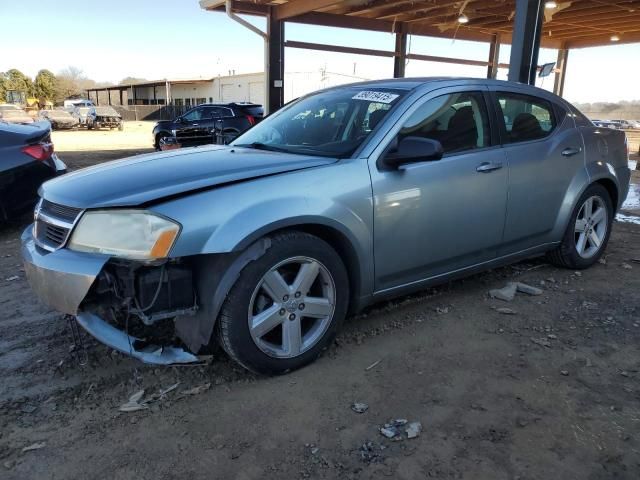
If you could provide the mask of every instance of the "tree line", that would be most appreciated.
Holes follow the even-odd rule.
[[[10,69],[5,72],[0,72],[0,103],[7,102],[6,93],[10,90],[16,90],[25,93],[27,97],[31,97],[51,101],[55,104],[62,103],[66,98],[81,97],[86,96],[86,89],[109,86],[114,85],[109,82],[97,82],[87,77],[81,69],[70,65],[56,74],[46,69],[41,69],[33,79],[17,69]],[[126,77],[118,84],[129,84],[145,80],[140,78]]]

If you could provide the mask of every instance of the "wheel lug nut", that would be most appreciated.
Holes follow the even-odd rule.
[[[299,306],[300,311],[301,310],[304,310],[305,306],[304,302],[303,304],[302,302]]]
[[[289,297],[288,295],[284,295],[283,300],[283,301],[287,302],[285,301],[288,301]]]
[[[283,309],[280,309],[279,313],[280,315],[284,315],[286,311],[285,311],[284,307]]]
[[[295,294],[295,298],[299,298],[301,295],[301,293],[300,292],[296,292]]]
[[[294,319],[295,321],[296,315],[294,314],[290,314],[289,316],[289,320],[293,321]]]

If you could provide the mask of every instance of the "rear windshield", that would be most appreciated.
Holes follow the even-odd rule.
[[[246,114],[251,115],[256,117],[260,117],[264,115],[264,111],[263,107],[259,106],[254,106],[256,107],[244,107],[243,110]]]

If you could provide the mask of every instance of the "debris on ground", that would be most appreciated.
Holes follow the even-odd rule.
[[[406,435],[407,433],[407,438],[410,439],[417,438],[415,437],[419,436],[422,430],[422,424],[419,422],[410,422],[405,430]]]
[[[367,367],[366,366],[365,371],[368,371],[372,369],[378,365],[382,360],[382,359],[379,360],[373,363]]]
[[[211,383],[205,383],[187,390],[182,391],[181,394],[186,396],[193,395],[197,395],[205,391],[209,390],[210,386],[211,388]]]
[[[544,338],[531,338],[531,342],[540,346],[542,346],[547,348],[551,348],[551,343],[548,339]]]
[[[133,412],[146,409],[148,408],[148,404],[140,402],[144,395],[145,391],[144,389],[135,393],[130,396],[128,402],[127,402],[119,407],[119,411],[126,412]]]
[[[537,296],[542,295],[543,291],[540,289],[521,282],[517,282],[516,284],[517,290],[518,292],[533,296]]]
[[[435,309],[436,313],[441,314],[445,314],[449,313],[449,307],[438,307]]]
[[[359,402],[355,402],[351,405],[351,409],[355,412],[360,414],[365,413],[368,409],[369,408],[368,404]]]
[[[406,419],[395,419],[385,424],[379,430],[382,435],[389,439],[398,440],[403,440],[403,432],[406,436],[406,438],[411,439],[415,438],[420,435],[422,428],[422,424],[419,422],[410,422]]]
[[[627,269],[631,269],[633,268],[630,264],[626,263],[622,263],[622,268]]]
[[[513,309],[501,307],[496,309],[497,312],[504,315],[513,315],[517,314],[517,311],[513,310]]]
[[[513,300],[517,292],[523,293],[529,295],[535,296],[542,295],[543,291],[539,288],[520,282],[509,282],[506,286],[500,289],[493,289],[488,292],[490,297],[509,302]]]
[[[5,279],[9,282],[14,281],[19,279],[19,276],[15,275],[13,276],[11,276]]]
[[[570,375],[568,374],[570,373],[566,370],[562,370],[560,371],[561,375],[566,376]]]
[[[513,300],[515,296],[517,290],[517,286],[515,282],[510,282],[504,287],[500,289],[493,289],[489,291],[490,297],[498,299],[504,301],[509,302]]]
[[[23,453],[44,448],[46,446],[46,442],[36,442],[22,449],[22,453]]]

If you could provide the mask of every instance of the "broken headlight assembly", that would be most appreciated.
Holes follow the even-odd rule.
[[[98,210],[85,212],[75,228],[68,244],[68,248],[75,251],[106,254],[121,258],[142,261],[166,258],[177,238],[181,228],[180,224],[165,217],[143,210]]]

